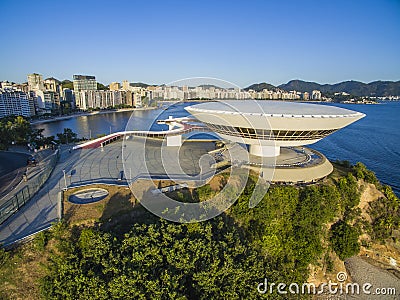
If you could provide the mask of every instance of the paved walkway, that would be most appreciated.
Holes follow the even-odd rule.
[[[48,180],[38,193],[24,206],[0,226],[0,243],[4,245],[10,244],[18,240],[34,233],[38,231],[49,227],[53,222],[57,221],[57,195],[61,188],[61,179],[63,178],[63,174],[62,170],[71,162],[72,162],[80,156],[75,154],[75,157],[68,153],[68,148],[62,146],[60,160],[54,169],[53,172]]]
[[[102,184],[127,185],[126,178],[134,177],[147,169],[153,178],[168,178],[167,173],[170,177],[181,178],[186,181],[191,178],[196,179],[195,175],[202,171],[203,175],[212,171],[208,168],[211,163],[204,163],[208,167],[203,169],[199,163],[201,157],[214,148],[212,143],[192,143],[184,144],[179,150],[175,147],[166,147],[161,150],[161,141],[149,141],[143,154],[142,144],[131,141],[126,149],[124,147],[124,156],[126,160],[131,160],[132,164],[124,162],[134,168],[125,175],[122,160],[122,141],[117,141],[102,148],[74,150],[70,152],[71,146],[62,146],[59,161],[49,179],[38,193],[23,207],[0,226],[0,243],[7,245],[38,231],[49,227],[54,222],[58,220],[57,204],[59,192],[67,186],[71,187],[97,183]],[[144,160],[147,168],[142,169]],[[180,164],[181,168],[177,168]]]
[[[0,155],[1,159],[10,160],[10,164],[20,164],[23,166],[20,168],[12,171],[5,175],[0,178],[0,185],[2,185],[0,188],[0,205],[8,199],[14,194],[22,189],[27,183],[22,180],[24,172],[26,172],[27,178],[30,179],[36,176],[40,172],[42,171],[50,155],[54,153],[54,151],[50,149],[42,150],[36,153],[30,152],[28,150],[24,150],[24,147],[16,147],[8,152],[1,152]],[[26,159],[30,156],[34,156],[38,162],[38,164],[34,166],[26,166]],[[17,154],[22,155],[23,162],[16,162],[13,155]]]
[[[398,277],[384,269],[375,266],[358,256],[355,256],[345,260],[345,264],[346,268],[353,281],[359,284],[361,292],[360,295],[354,295],[348,296],[348,299],[369,300],[380,299],[400,299],[400,281]],[[371,284],[369,291],[372,294],[366,294],[362,292],[362,286],[367,283]],[[388,294],[388,288],[395,292],[395,294]],[[378,296],[377,292],[381,292]]]

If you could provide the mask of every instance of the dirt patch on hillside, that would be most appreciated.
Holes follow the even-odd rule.
[[[362,182],[360,185],[361,190],[362,190],[360,198],[360,202],[358,206],[361,210],[361,216],[366,220],[371,223],[371,219],[368,213],[369,203],[374,201],[380,198],[381,197],[385,197],[383,193],[377,189],[375,185],[374,184]]]

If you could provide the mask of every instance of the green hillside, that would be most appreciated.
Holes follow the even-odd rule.
[[[395,229],[399,227],[400,217],[399,201],[390,189],[378,183],[373,173],[360,163],[353,167],[342,164],[336,166],[334,173],[323,183],[304,187],[288,186],[273,186],[255,208],[249,210],[248,203],[257,177],[252,177],[236,203],[226,212],[218,217],[204,222],[188,224],[179,224],[159,219],[140,206],[127,190],[109,186],[110,196],[102,202],[79,206],[65,202],[65,219],[50,230],[40,234],[31,242],[11,251],[0,250],[0,298],[5,299],[116,299],[251,299],[272,295],[259,295],[256,286],[266,278],[271,282],[307,282],[311,265],[321,269],[329,276],[334,276],[337,264],[347,257],[355,255],[368,243],[382,243],[392,239]],[[215,178],[221,185],[210,184],[194,190],[185,189],[170,195],[181,201],[202,201],[217,193],[222,186],[227,174],[221,174]],[[370,210],[359,210],[360,196],[370,186],[376,186],[386,197],[377,197],[369,203]],[[275,290],[272,297],[276,299],[287,299],[286,295],[278,295]]]

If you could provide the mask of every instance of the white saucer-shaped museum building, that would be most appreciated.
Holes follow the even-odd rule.
[[[364,117],[364,114],[335,106],[292,102],[263,100],[259,101],[255,100],[227,100],[229,101],[207,102],[190,106],[185,108],[193,116],[222,138],[230,141],[249,145],[249,154],[253,157],[276,157],[278,161],[280,156],[287,155],[289,150],[297,147],[314,143],[344,127]],[[299,165],[275,170],[275,181],[312,181],[328,175],[332,170],[332,166],[324,156],[320,155],[325,161],[320,164],[303,166]],[[322,169],[313,173],[305,169],[315,167]]]

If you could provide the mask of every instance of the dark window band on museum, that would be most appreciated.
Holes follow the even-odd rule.
[[[239,137],[251,139],[270,140],[300,140],[321,139],[337,131],[337,129],[323,130],[295,130],[297,131],[289,130],[270,130],[258,129],[242,127],[237,127],[221,125],[215,124],[205,123],[211,130],[217,133]]]

